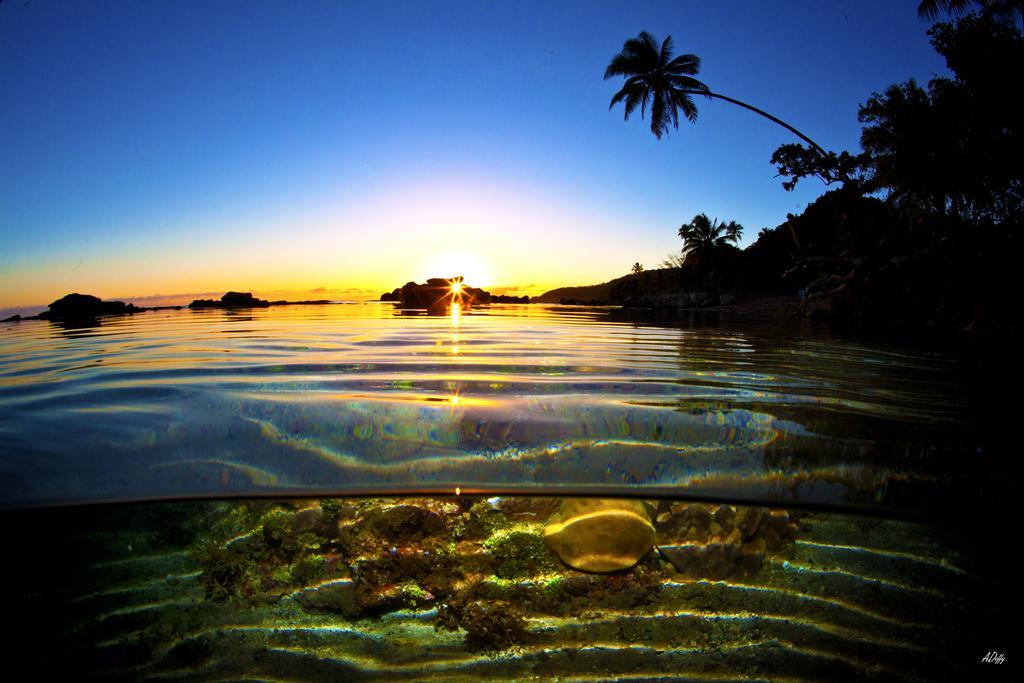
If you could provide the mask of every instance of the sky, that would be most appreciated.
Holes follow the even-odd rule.
[[[673,37],[677,52],[701,56],[700,78],[717,92],[751,103],[796,126],[828,150],[858,149],[857,108],[871,93],[912,77],[922,82],[947,70],[927,42],[928,23],[916,17],[916,0],[803,1],[529,2],[217,2],[0,0],[0,310],[44,304],[72,291],[145,303],[178,300],[236,289],[270,296],[367,299],[412,280],[460,274],[489,290],[536,294],[554,287],[602,282],[626,273],[635,261],[653,268],[681,244],[677,228],[699,212],[745,225],[744,245],[799,211],[827,188],[813,179],[786,193],[768,160],[776,146],[796,140],[784,129],[733,104],[699,99],[699,119],[658,141],[636,113],[628,122],[607,104],[622,80],[602,80],[604,68],[626,39],[644,30]]]

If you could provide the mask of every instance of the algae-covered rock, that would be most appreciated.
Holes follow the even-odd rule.
[[[500,601],[471,601],[464,603],[453,601],[440,607],[434,629],[461,630],[466,631],[465,644],[470,651],[489,651],[506,649],[514,645],[526,643],[531,640],[531,635],[527,628],[527,623],[518,609],[511,603]]]
[[[658,517],[656,542],[660,554],[674,566],[677,572],[692,578],[722,579],[737,576],[751,576],[761,570],[766,554],[783,552],[792,542],[797,532],[797,521],[786,511],[744,506],[675,503],[663,505],[664,510]]]
[[[548,572],[557,570],[559,566],[546,547],[538,525],[534,528],[520,528],[502,529],[496,532],[482,544],[483,549],[495,560],[494,573],[496,577],[509,579],[525,577],[538,573]]]
[[[654,544],[655,532],[648,509],[643,502],[634,500],[602,499],[565,499],[545,527],[544,538],[548,546],[566,564],[583,572],[606,573],[627,569],[633,566],[649,553]]]

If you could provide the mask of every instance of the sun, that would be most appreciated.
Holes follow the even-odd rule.
[[[487,261],[476,253],[463,251],[446,251],[432,256],[423,263],[419,277],[423,280],[430,278],[450,278],[462,276],[466,286],[482,288],[492,285],[493,272]]]

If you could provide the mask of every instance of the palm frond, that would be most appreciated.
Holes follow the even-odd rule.
[[[626,97],[624,110],[624,119],[628,119],[631,113],[635,110],[637,106],[641,104],[644,99],[645,91],[641,88],[633,88]]]
[[[659,63],[659,67],[664,68],[671,61],[671,57],[673,50],[673,43],[671,35],[667,35],[662,44],[658,61]]]
[[[692,123],[696,122],[698,114],[698,110],[692,98],[684,92],[678,91],[673,91],[672,94],[675,107],[682,110],[685,117]]]
[[[657,53],[657,39],[649,32],[645,30],[639,33],[636,40],[638,45],[640,46],[640,50],[652,53]]]
[[[669,62],[665,67],[666,73],[673,75],[695,75],[699,72],[700,64],[700,59],[697,55],[689,54],[685,54],[677,57]]]
[[[954,16],[960,16],[966,13],[970,10],[971,6],[977,4],[984,5],[989,4],[983,0],[923,0],[919,4],[917,12],[919,17],[924,19],[933,20],[938,18],[943,14]]]
[[[622,101],[627,98],[631,91],[631,89],[628,84],[620,89],[612,98],[609,105],[609,109],[613,109],[614,105]]]
[[[651,109],[651,130],[659,140],[663,133],[667,132],[668,124],[666,117],[666,105],[664,97],[659,94],[654,94]]]
[[[674,91],[666,91],[663,96],[666,100],[666,110],[669,118],[675,129],[678,129],[679,116],[678,115],[679,112]]]
[[[709,87],[699,80],[686,76],[669,75],[666,79],[671,86],[676,89],[691,91],[699,94],[710,91]]]
[[[691,221],[691,225],[694,229],[701,230],[705,230],[710,229],[711,223],[706,214],[700,213],[695,216]]]
[[[647,69],[648,59],[634,53],[628,53],[624,51],[614,56],[606,69],[604,76],[605,80],[615,76],[623,76],[628,77],[642,73]]]

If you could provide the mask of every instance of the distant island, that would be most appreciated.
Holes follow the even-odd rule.
[[[187,308],[194,309],[214,308],[221,309],[248,308],[264,308],[272,306],[297,305],[323,305],[333,303],[329,300],[315,300],[289,301],[283,300],[271,301],[255,298],[250,292],[243,293],[231,291],[223,295],[220,300],[204,299],[198,299],[191,302]]]
[[[97,320],[101,316],[134,314],[148,311],[167,310],[180,310],[186,307],[181,305],[149,307],[141,307],[121,301],[104,301],[94,295],[71,293],[49,304],[48,310],[33,316],[14,315],[0,322],[16,322],[24,320],[47,320],[85,323]],[[207,308],[226,309],[259,308],[287,305],[321,305],[333,303],[329,300],[281,301],[269,301],[256,298],[250,293],[243,293],[231,291],[223,295],[219,300],[203,299],[195,300],[187,306],[191,309],[203,309]]]
[[[520,296],[496,295],[481,289],[465,285],[462,275],[450,278],[429,278],[424,285],[409,281],[403,286],[380,295],[380,301],[397,303],[406,308],[435,310],[447,307],[454,303],[467,306],[497,303],[506,303],[523,304],[530,303],[529,296]]]
[[[99,316],[132,314],[151,310],[180,309],[182,306],[140,307],[121,301],[104,301],[94,295],[71,293],[49,304],[48,310],[42,312],[35,316],[28,316],[14,315],[0,322],[13,322],[35,319],[74,322],[86,322],[96,320]]]

